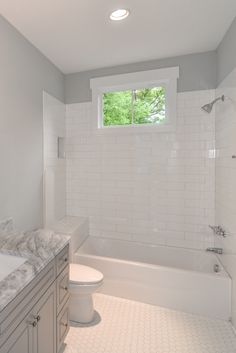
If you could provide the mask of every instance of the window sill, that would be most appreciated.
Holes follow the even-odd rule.
[[[129,126],[112,126],[108,127],[96,128],[94,132],[97,134],[133,134],[154,133],[161,133],[174,132],[176,128],[177,127],[173,124],[165,124],[161,125],[156,125],[152,126],[148,125],[136,126],[135,125]]]

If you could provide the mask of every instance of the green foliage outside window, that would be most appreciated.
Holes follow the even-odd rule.
[[[151,88],[139,89],[131,91],[112,92],[104,93],[103,96],[103,126],[141,124],[159,124],[165,120],[165,91],[163,87],[157,87]]]

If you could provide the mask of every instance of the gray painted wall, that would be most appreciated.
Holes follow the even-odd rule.
[[[235,18],[226,34],[225,35],[217,50],[217,83],[220,84],[228,74],[230,74],[236,66],[236,18]]]
[[[176,66],[180,66],[180,77],[178,81],[178,92],[197,90],[211,89],[216,87],[216,54],[215,50],[210,52],[187,55],[165,59],[151,61],[131,64],[83,72],[65,75],[65,103],[73,103],[91,101],[90,79],[96,77],[140,71]]]
[[[94,70],[66,75],[65,78],[65,103],[73,103],[91,101],[91,91],[89,87],[89,82],[91,78],[111,75],[138,71],[147,70],[173,66],[180,66],[180,77],[178,81],[178,92],[216,88],[236,66],[236,18],[235,18],[216,51],[187,55],[164,59],[131,64]]]
[[[43,136],[43,116],[42,91],[45,90],[59,99],[64,100],[64,75],[3,18],[0,15],[0,43],[1,47],[0,64],[0,219],[11,216],[16,219],[17,227],[28,229],[42,225],[42,198],[43,146],[42,142]]]

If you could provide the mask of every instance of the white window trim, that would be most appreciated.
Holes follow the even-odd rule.
[[[104,77],[96,78],[90,80],[90,87],[92,91],[92,104],[93,124],[93,128],[98,131],[103,133],[106,132],[117,132],[122,131],[122,133],[127,132],[158,132],[171,131],[175,129],[176,121],[177,99],[177,80],[179,77],[179,67],[172,67],[170,68],[152,70]],[[103,94],[107,92],[128,90],[152,87],[158,87],[161,86],[165,87],[166,95],[166,120],[162,125],[154,124],[130,125],[112,126],[103,126],[103,108],[102,103]]]

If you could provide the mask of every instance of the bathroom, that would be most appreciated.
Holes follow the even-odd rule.
[[[234,0],[148,1],[117,0],[57,2],[53,0],[37,2],[26,0],[20,2],[2,0],[0,4],[0,159],[1,163],[0,182],[0,353],[236,353],[236,50],[236,4]]]

